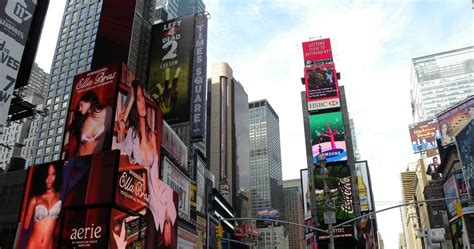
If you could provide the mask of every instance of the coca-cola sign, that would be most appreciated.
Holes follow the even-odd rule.
[[[98,87],[113,83],[116,81],[117,77],[117,72],[116,70],[112,70],[108,67],[107,67],[102,68],[102,69],[77,76],[78,80],[75,88],[78,93],[92,89]]]

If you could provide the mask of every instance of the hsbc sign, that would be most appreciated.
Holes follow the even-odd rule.
[[[333,99],[321,100],[310,102],[308,104],[308,111],[320,110],[325,109],[336,108],[341,106],[340,104],[340,100],[338,97],[337,99]]]

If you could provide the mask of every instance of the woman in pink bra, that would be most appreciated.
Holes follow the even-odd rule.
[[[160,145],[157,140],[155,132],[150,126],[148,122],[147,115],[146,98],[142,87],[138,81],[132,81],[131,96],[131,107],[128,117],[125,117],[125,106],[118,119],[119,125],[118,147],[122,153],[128,155],[129,159],[132,164],[138,164],[143,166],[147,171],[147,186],[149,194],[147,216],[148,214],[147,225],[147,242],[145,248],[157,248],[148,242],[152,241],[156,241],[157,232],[171,235],[171,226],[174,225],[177,217],[176,207],[173,201],[173,190],[166,184],[159,179],[159,161],[158,150]],[[126,122],[128,125],[128,130],[125,137]]]
[[[71,134],[76,140],[76,147],[75,152],[70,152],[68,157],[70,158],[78,156],[88,155],[102,151],[103,144],[110,132],[110,128],[112,117],[112,110],[110,106],[104,106],[100,101],[96,94],[92,91],[88,91],[82,96],[77,104],[74,115],[74,119],[71,124],[69,129]]]
[[[40,188],[38,195],[34,195],[29,201],[23,229],[28,230],[32,226],[31,234],[26,244],[26,248],[45,249],[55,248],[55,242],[53,238],[53,235],[61,209],[62,203],[60,199],[61,170],[59,165],[55,164],[46,165],[37,167],[35,174],[39,175],[42,181],[35,185],[32,185],[32,189]]]

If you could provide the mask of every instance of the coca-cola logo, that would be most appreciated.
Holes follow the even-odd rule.
[[[113,81],[116,78],[117,72],[110,73],[106,71],[102,71],[94,75],[88,75],[84,78],[81,78],[78,82],[76,86],[76,90],[80,90],[93,87],[94,86],[102,85],[105,83],[109,83]]]

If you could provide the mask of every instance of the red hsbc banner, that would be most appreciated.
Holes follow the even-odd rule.
[[[305,42],[303,42],[303,49],[304,61],[306,66],[311,66],[325,64],[329,63],[333,61],[332,52],[331,46],[329,37],[324,39],[316,40]]]

